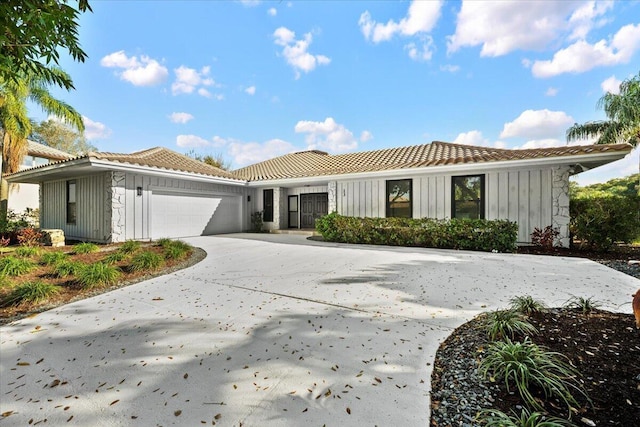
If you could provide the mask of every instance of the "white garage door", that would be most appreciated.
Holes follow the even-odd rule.
[[[151,199],[151,238],[156,239],[164,237],[172,238],[227,233],[238,232],[242,231],[241,218],[241,196],[225,196],[205,194],[169,192],[154,190]]]

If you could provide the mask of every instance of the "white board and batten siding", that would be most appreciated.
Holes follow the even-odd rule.
[[[485,219],[506,219],[517,222],[519,226],[518,242],[530,242],[530,235],[535,227],[542,228],[552,224],[552,170],[548,168],[525,170],[501,170],[485,173]],[[362,217],[386,217],[386,179],[366,179],[337,181],[337,210],[340,215]],[[413,218],[424,217],[442,219],[451,217],[451,195],[452,175],[409,175],[392,179],[412,179],[412,194]],[[464,175],[484,174],[482,171],[468,171]]]
[[[68,224],[66,214],[67,208],[66,204],[67,198],[67,180],[54,181],[42,183],[41,218],[41,227],[45,229],[63,229],[66,239],[87,240],[99,242],[108,242],[111,234],[110,189],[110,173],[103,173],[73,179],[76,183],[76,224]]]

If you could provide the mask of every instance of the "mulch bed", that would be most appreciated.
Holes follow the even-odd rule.
[[[127,260],[113,265],[120,268],[121,276],[118,284],[86,290],[82,288],[70,278],[57,278],[48,274],[52,267],[40,266],[28,273],[11,279],[13,283],[17,284],[35,280],[51,283],[60,286],[60,292],[46,302],[37,305],[27,304],[15,306],[0,307],[0,325],[9,323],[22,318],[69,303],[104,293],[109,291],[173,272],[195,264],[206,257],[206,252],[198,248],[193,248],[189,256],[181,260],[167,260],[160,269],[153,271],[146,271],[132,272],[127,269]],[[46,247],[41,251],[61,251],[70,254],[70,260],[88,263],[98,262],[111,252],[117,249],[120,245],[104,245],[99,252],[71,256],[72,246],[68,246],[56,248]],[[162,254],[162,248],[151,244],[145,244],[142,249]],[[0,288],[0,301],[12,290],[8,287]],[[0,256],[10,255],[6,253]]]

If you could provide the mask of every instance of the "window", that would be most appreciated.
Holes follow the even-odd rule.
[[[386,182],[386,191],[387,195],[386,210],[386,216],[391,217],[412,218],[412,180],[408,179],[403,180],[391,180]]]
[[[485,191],[485,187],[484,183],[485,175],[472,175],[470,176],[456,176],[452,177],[452,218],[461,218],[480,219],[484,218]]]
[[[76,180],[66,182],[67,186],[66,190],[67,212],[66,211],[67,220],[66,222],[70,224],[76,224]]]
[[[263,222],[273,222],[274,211],[273,206],[273,189],[264,189],[263,192]]]

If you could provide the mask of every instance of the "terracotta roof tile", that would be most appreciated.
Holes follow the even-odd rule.
[[[29,140],[28,139],[27,154],[31,156],[45,158],[53,160],[66,160],[71,158],[75,156],[60,150]]]
[[[435,141],[427,144],[337,155],[329,155],[322,152],[308,151],[289,154],[248,166],[231,172],[239,177],[251,181],[345,174],[435,166],[529,159],[559,157],[613,151],[627,151],[631,148],[628,144],[572,146],[519,150],[472,146]]]

